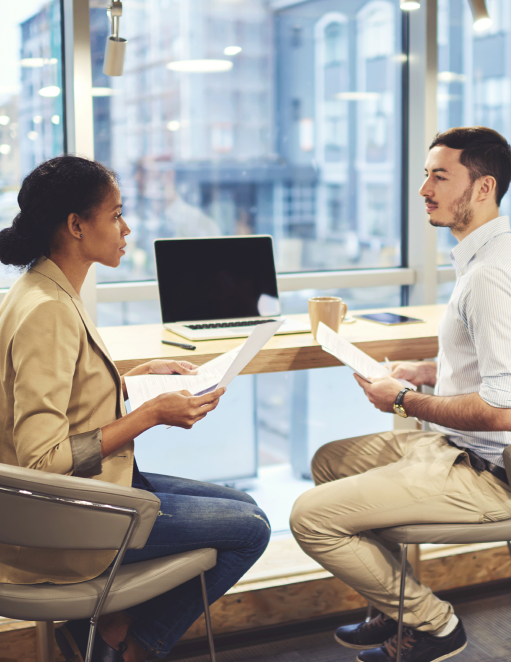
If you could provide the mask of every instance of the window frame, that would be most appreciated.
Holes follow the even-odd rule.
[[[402,87],[403,106],[402,213],[401,237],[402,251],[402,267],[382,269],[378,268],[278,274],[278,284],[280,292],[310,289],[317,290],[395,285],[402,287],[402,304],[416,305],[436,303],[437,283],[455,280],[454,269],[447,267],[437,268],[437,230],[428,224],[424,206],[418,195],[422,180],[423,166],[429,143],[437,131],[437,0],[427,0],[414,12],[402,12],[403,32],[403,45],[406,57]],[[92,83],[90,44],[89,0],[60,0],[63,24],[64,48],[63,77],[65,144],[68,152],[94,158]],[[90,270],[81,292],[82,299],[92,319],[97,321],[97,303],[150,300],[158,299],[157,281],[134,281],[118,283],[97,283],[95,265]],[[270,4],[274,10],[298,4],[304,0],[276,0]],[[7,291],[3,289],[0,293],[0,302]]]

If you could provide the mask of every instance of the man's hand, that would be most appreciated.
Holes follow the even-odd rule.
[[[417,386],[426,385],[434,387],[436,382],[436,372],[437,366],[436,362],[391,362],[390,365],[392,371],[389,377],[406,380]]]
[[[393,406],[397,396],[403,388],[402,384],[392,377],[376,378],[370,378],[374,381],[370,383],[356,374],[354,376],[359,385],[364,391],[369,400],[375,407],[383,412],[393,413]]]
[[[155,425],[161,424],[189,429],[196,423],[217,407],[220,398],[225,392],[226,388],[219,388],[214,391],[201,396],[194,396],[189,392],[185,390],[177,392],[172,392],[163,394],[147,402],[148,406],[154,409],[155,415]]]

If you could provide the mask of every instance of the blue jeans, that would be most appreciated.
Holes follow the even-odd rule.
[[[123,565],[166,556],[190,550],[210,547],[218,550],[216,566],[205,573],[209,603],[213,603],[238,581],[263,553],[268,543],[271,532],[267,517],[250,496],[242,492],[213,484],[155,474],[143,473],[144,477],[149,480],[161,503],[160,511],[144,548],[139,550],[128,550],[124,556]],[[165,593],[126,611],[135,619],[130,628],[130,634],[140,645],[153,654],[163,658],[184,633],[203,612],[200,578],[197,577]]]

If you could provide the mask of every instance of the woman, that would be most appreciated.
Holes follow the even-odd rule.
[[[72,156],[60,156],[42,164],[25,178],[18,199],[20,210],[11,227],[0,231],[0,262],[27,269],[10,289],[0,306],[0,354],[2,358],[0,402],[3,424],[0,434],[0,462],[57,473],[87,477],[153,491],[161,501],[161,510],[144,549],[126,552],[124,564],[205,547],[218,549],[217,565],[205,574],[211,603],[224,594],[259,558],[269,541],[270,528],[265,515],[248,495],[231,489],[195,481],[139,472],[134,457],[134,438],[146,430],[160,424],[190,428],[217,406],[224,389],[196,398],[188,392],[167,393],[126,414],[126,388],[79,296],[90,265],[96,262],[112,267],[119,266],[130,230],[122,216],[122,201],[115,174],[96,162]],[[126,612],[102,616],[92,660],[144,660],[151,655],[165,657],[173,645],[202,612],[199,580],[195,579]],[[0,550],[0,582],[22,583],[73,583],[96,577],[112,563],[116,551],[52,551],[1,545]],[[87,619],[67,623],[56,635],[66,660],[83,660],[88,628]],[[127,374],[166,373],[193,374],[197,367],[189,363],[158,360],[137,367]]]

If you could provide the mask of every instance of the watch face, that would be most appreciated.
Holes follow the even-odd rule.
[[[404,418],[407,418],[408,416],[402,405],[398,405],[394,404],[393,410],[394,408],[395,413]]]

